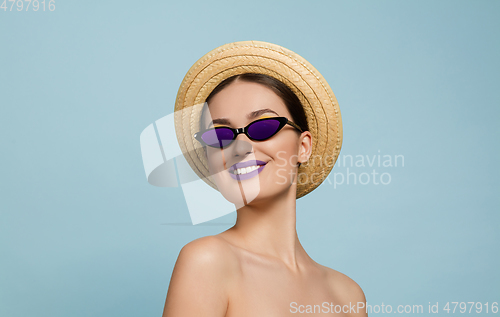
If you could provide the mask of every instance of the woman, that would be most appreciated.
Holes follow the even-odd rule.
[[[219,234],[201,238],[189,243],[181,250],[172,275],[163,316],[287,316],[305,312],[309,316],[331,314],[365,316],[365,297],[360,287],[347,276],[317,263],[310,258],[298,240],[296,229],[296,199],[310,192],[320,184],[332,168],[339,151],[342,137],[340,115],[335,97],[322,77],[314,68],[298,55],[281,47],[268,43],[251,41],[227,44],[207,54],[190,69],[179,91],[175,110],[185,110],[190,104],[206,101],[203,111],[195,110],[189,115],[181,115],[176,122],[178,140],[193,170],[237,207],[237,220],[233,227]],[[307,162],[316,155],[322,159],[311,162]],[[315,127],[310,132],[310,123]],[[298,73],[302,80],[296,78]]]

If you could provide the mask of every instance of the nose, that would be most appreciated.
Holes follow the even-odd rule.
[[[244,133],[240,133],[233,142],[235,144],[233,144],[227,149],[231,151],[230,155],[235,156],[235,157],[239,156],[243,156],[244,157],[253,152],[253,147],[252,142]]]

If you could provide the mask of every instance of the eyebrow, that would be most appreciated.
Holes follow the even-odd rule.
[[[260,116],[265,113],[273,113],[279,116],[279,114],[273,110],[268,108],[264,108],[266,109],[260,109],[252,112],[247,115],[247,119],[252,119]],[[210,122],[209,121],[208,128],[211,125],[219,124],[224,125],[230,125],[230,123],[229,119],[225,118],[217,118]]]

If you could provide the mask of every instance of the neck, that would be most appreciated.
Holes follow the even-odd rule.
[[[300,260],[308,257],[298,239],[296,228],[296,183],[285,192],[268,199],[264,199],[245,206],[239,209],[238,208],[236,224],[227,232],[237,240],[239,245],[245,249],[262,255],[274,257],[279,259],[292,269],[296,269]]]

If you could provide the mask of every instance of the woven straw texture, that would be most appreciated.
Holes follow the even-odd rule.
[[[192,106],[203,104],[210,93],[221,81],[234,75],[245,73],[259,73],[271,76],[283,82],[297,95],[304,107],[310,131],[313,137],[312,155],[308,162],[301,165],[298,170],[297,189],[296,197],[300,198],[312,191],[324,181],[333,167],[339,155],[342,143],[342,124],[340,110],[336,99],[330,87],[324,78],[312,65],[299,55],[281,46],[261,41],[243,41],[223,45],[211,51],[197,61],[188,71],[179,88],[175,105],[175,127],[177,139],[180,147],[187,161],[195,173],[213,188],[217,190],[215,183],[209,175],[207,160],[203,150],[193,136],[199,130],[200,108]]]

